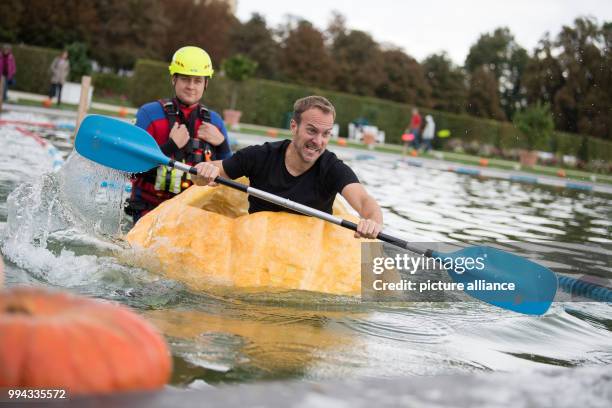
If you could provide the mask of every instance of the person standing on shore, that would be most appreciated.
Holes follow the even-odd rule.
[[[9,86],[15,85],[15,81],[16,65],[14,56],[12,53],[12,49],[10,44],[3,44],[2,54],[0,56],[0,74],[2,78],[4,78],[3,96],[2,100],[5,101],[7,100],[7,94]]]
[[[57,104],[61,106],[61,96],[62,88],[68,77],[70,70],[70,64],[68,58],[68,50],[63,50],[61,54],[54,59],[50,67],[51,75],[51,85],[49,93],[49,98],[51,99],[57,95]]]
[[[412,134],[414,137],[411,143],[414,149],[418,149],[420,145],[420,139],[421,117],[417,108],[413,108],[409,128],[409,134]]]
[[[428,114],[425,118],[425,125],[422,136],[422,144],[424,147],[424,151],[427,152],[432,149],[432,142],[434,138],[435,134],[435,123],[432,116]]]

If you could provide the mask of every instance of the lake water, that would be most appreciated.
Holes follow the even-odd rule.
[[[126,246],[120,237],[131,227],[120,211],[126,177],[74,155],[59,171],[52,172],[52,159],[36,142],[9,124],[0,127],[0,233],[7,285],[32,284],[63,288],[79,294],[118,301],[136,309],[163,332],[171,346],[175,365],[172,384],[182,387],[199,387],[203,384],[246,383],[262,380],[302,379],[319,381],[365,378],[432,376],[498,371],[517,374],[513,383],[530,381],[547,370],[561,370],[560,378],[570,378],[577,367],[593,367],[584,374],[595,377],[609,375],[612,362],[612,309],[610,304],[582,301],[568,295],[559,298],[543,317],[524,316],[477,302],[429,303],[362,303],[357,299],[314,294],[255,294],[246,292],[194,293],[179,283],[124,264],[117,255]],[[514,253],[524,255],[560,273],[576,277],[587,275],[603,283],[611,278],[612,202],[609,196],[469,176],[408,166],[393,159],[377,160],[348,160],[362,181],[383,207],[386,225],[403,238],[417,242],[456,242],[495,241]],[[69,131],[36,128],[68,155]],[[13,113],[1,117],[33,122],[49,122],[55,118]],[[543,387],[543,395],[552,391]]]

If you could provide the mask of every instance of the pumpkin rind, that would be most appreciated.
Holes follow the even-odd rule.
[[[117,304],[39,288],[19,287],[0,292],[0,387],[60,388],[66,389],[69,395],[106,393],[116,391],[151,390],[160,388],[166,384],[171,373],[171,359],[166,343],[159,333],[144,319],[125,307]]]

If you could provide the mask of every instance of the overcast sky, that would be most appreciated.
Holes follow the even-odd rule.
[[[298,1],[276,0],[238,0],[237,15],[242,22],[248,20],[254,11],[264,15],[269,26],[275,27],[284,20],[287,14],[305,18],[321,30],[326,28],[331,18],[332,9],[345,15],[348,28],[369,32],[378,43],[390,43],[402,47],[404,51],[420,61],[431,54],[445,50],[456,64],[463,65],[471,44],[475,43],[481,33],[490,32],[501,26],[508,26],[518,42],[530,52],[547,30],[555,37],[563,25],[570,25],[577,16],[595,16],[600,24],[605,20],[612,21],[612,0],[465,0],[461,1],[439,0],[406,1],[398,0],[304,0]]]

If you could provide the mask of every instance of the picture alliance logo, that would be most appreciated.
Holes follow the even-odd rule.
[[[405,271],[411,274],[415,274],[418,270],[443,270],[452,271],[459,274],[474,270],[480,271],[485,268],[486,256],[478,257],[456,257],[434,258],[428,258],[424,256],[417,257],[406,254],[396,254],[396,257],[377,257],[373,258],[372,267],[372,272],[377,275],[383,274],[385,271],[389,271],[394,269],[398,271]]]

